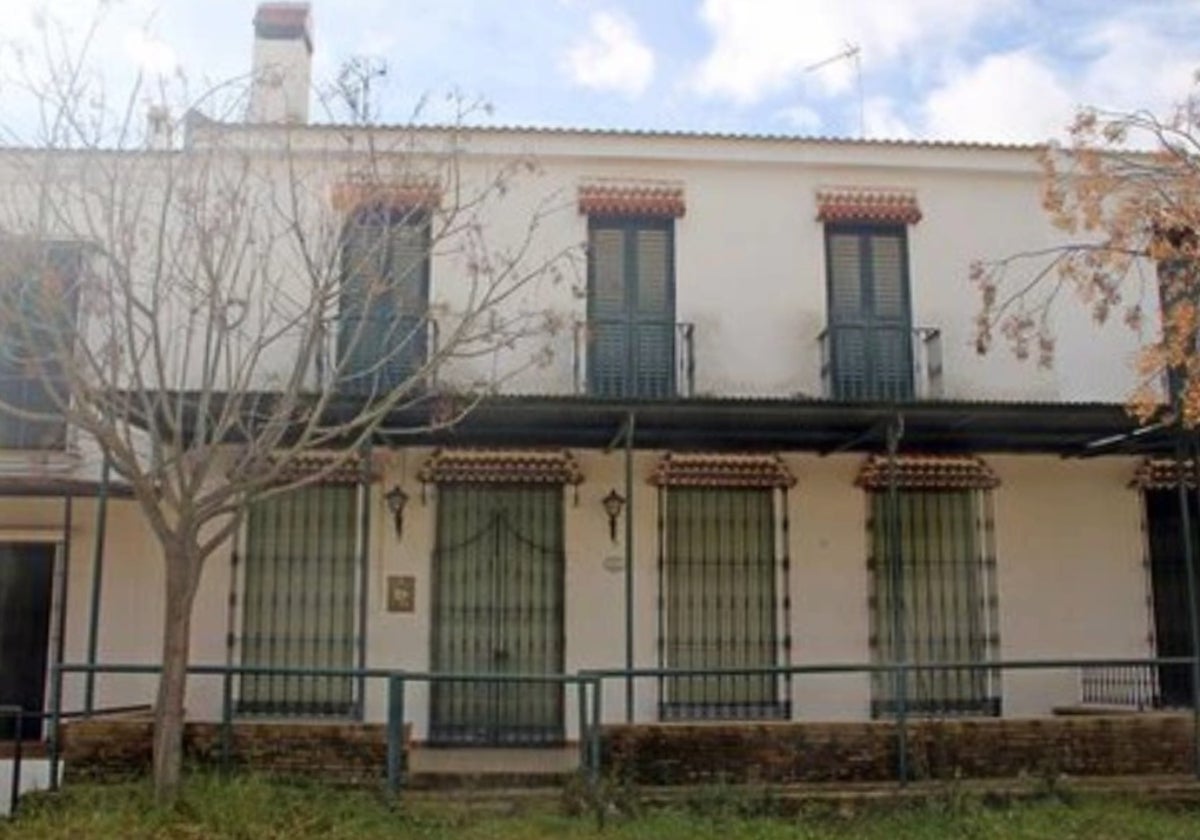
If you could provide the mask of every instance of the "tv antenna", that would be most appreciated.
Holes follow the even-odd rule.
[[[865,139],[865,110],[861,64],[861,49],[859,45],[846,41],[841,51],[836,54],[815,63],[811,64],[804,68],[805,73],[814,72],[839,61],[852,61],[854,69],[858,100],[859,130],[859,139]]]

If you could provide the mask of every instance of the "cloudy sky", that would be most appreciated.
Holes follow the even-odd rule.
[[[486,123],[855,136],[1036,142],[1059,134],[1077,105],[1164,110],[1188,92],[1200,61],[1200,0],[502,0],[313,0],[316,81],[328,82],[349,57],[368,56],[386,62],[388,74],[377,86],[376,106],[385,119],[404,121],[422,94],[431,94],[430,118],[437,119],[438,95],[450,88],[485,97],[495,108]],[[228,79],[248,72],[254,0],[110,0],[95,54],[111,85],[137,64],[155,71],[179,69],[194,83]],[[0,0],[0,38],[10,45],[36,42],[38,17],[46,11],[79,30],[93,4],[87,0]],[[7,48],[0,59],[11,64],[15,52]],[[857,46],[857,57],[837,58]]]

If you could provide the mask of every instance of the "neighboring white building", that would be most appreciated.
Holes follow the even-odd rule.
[[[572,327],[552,336],[545,365],[527,366],[538,341],[440,370],[439,387],[503,380],[503,393],[488,398],[455,429],[376,448],[370,483],[332,482],[257,506],[238,541],[207,564],[193,620],[193,662],[471,673],[573,673],[584,669],[745,667],[891,661],[901,648],[913,662],[950,662],[1188,654],[1174,496],[1136,454],[1088,446],[1135,428],[1121,406],[1134,387],[1135,337],[1118,327],[1098,328],[1082,308],[1062,307],[1053,369],[973,350],[978,294],[968,280],[970,262],[1059,243],[1040,206],[1036,147],[664,133],[478,128],[461,136],[464,178],[482,178],[518,155],[537,160],[539,175],[519,182],[490,223],[499,237],[550,199],[536,248],[547,255],[587,242],[577,278],[538,284],[513,305],[551,310]],[[154,662],[160,653],[162,571],[156,541],[116,481],[102,515],[96,461],[60,438],[29,440],[23,422],[0,420],[0,700],[45,709],[49,661]],[[853,720],[890,715],[896,698],[886,679],[859,675],[641,678],[632,692],[633,719]],[[333,206],[341,183],[328,151],[364,129],[303,124],[311,34],[301,6],[260,13],[257,55],[281,73],[256,82],[251,108],[259,123],[192,125],[188,143],[249,151],[267,161],[285,148],[327,184],[328,218],[353,218],[358,209]],[[457,743],[544,743],[576,738],[570,688],[460,684],[414,685],[408,707],[418,740]],[[1040,716],[1080,701],[1080,668],[1004,673],[958,671],[912,677],[907,700],[914,713]],[[248,677],[235,682],[235,707],[245,715],[385,718],[385,691],[380,681]],[[366,227],[391,241],[386,271],[407,271],[410,312],[453,310],[462,291],[458,259],[421,250],[429,215],[411,195],[403,212],[374,212]],[[1188,702],[1188,682],[1170,668],[1127,678],[1124,699]],[[151,702],[152,678],[100,676],[94,701],[99,708]],[[203,720],[220,716],[220,680],[192,678],[188,713]],[[884,528],[894,478],[901,574],[890,573]],[[607,681],[605,718],[625,719],[625,682]],[[376,138],[438,143],[444,130],[373,130]],[[381,375],[403,378],[428,347],[420,345]],[[65,678],[65,708],[84,705],[85,680]],[[903,582],[903,643],[896,641],[895,580]],[[610,516],[604,501],[616,492],[626,504]],[[890,434],[898,445],[894,471],[885,458]]]

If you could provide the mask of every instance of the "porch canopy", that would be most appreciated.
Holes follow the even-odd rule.
[[[435,405],[415,405],[395,413],[378,433],[379,443],[472,446],[564,446],[596,449],[611,446],[631,414],[635,416],[637,448],[753,451],[878,452],[884,444],[889,424],[902,423],[902,449],[958,453],[983,452],[1052,453],[1072,458],[1108,454],[1166,454],[1172,452],[1178,437],[1173,426],[1141,425],[1120,403],[1083,403],[923,401],[892,403],[760,398],[692,398],[632,401],[579,396],[499,396],[484,399],[451,427],[414,435],[411,428],[429,420]]]

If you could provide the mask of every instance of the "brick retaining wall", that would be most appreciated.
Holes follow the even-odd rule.
[[[382,784],[386,769],[386,731],[382,724],[338,723],[275,723],[238,721],[232,726],[231,766],[291,777],[312,777],[336,783],[355,784]],[[63,754],[67,780],[114,780],[148,775],[151,767],[152,723],[148,717],[96,719],[70,722],[63,726]],[[221,756],[220,723],[187,723],[184,736],[185,762],[192,766],[218,768]]]
[[[766,723],[617,725],[605,727],[602,739],[603,766],[635,784],[674,785],[714,781],[779,783],[888,781],[896,779],[896,729],[891,722],[845,723]],[[912,722],[909,727],[909,768],[913,779],[1014,777],[1021,774],[1122,775],[1190,773],[1192,769],[1192,728],[1190,715],[1148,714],[1020,719],[970,719]]]

